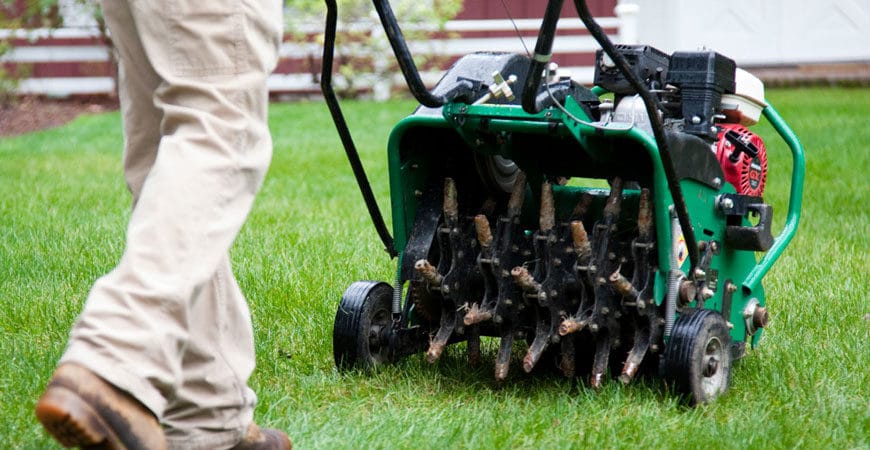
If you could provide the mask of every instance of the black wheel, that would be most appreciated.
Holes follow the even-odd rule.
[[[391,302],[393,289],[388,283],[371,281],[357,281],[347,288],[343,295],[334,321],[333,340],[334,361],[339,369],[370,368],[387,362],[389,358],[389,334],[391,326]]]
[[[710,310],[692,310],[677,319],[664,355],[665,375],[681,393],[685,394],[692,404],[702,404],[713,400],[726,391],[730,382],[732,357],[731,352],[731,339],[726,321],[718,312]]]

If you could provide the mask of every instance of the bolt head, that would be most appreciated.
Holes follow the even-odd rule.
[[[758,306],[753,313],[753,324],[758,328],[764,328],[768,325],[769,321],[769,313],[767,308]]]

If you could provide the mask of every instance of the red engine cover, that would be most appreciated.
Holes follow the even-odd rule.
[[[762,197],[764,189],[767,171],[767,159],[765,146],[761,138],[740,124],[719,124],[720,130],[716,147],[716,155],[723,169],[726,180],[734,186],[738,194]]]

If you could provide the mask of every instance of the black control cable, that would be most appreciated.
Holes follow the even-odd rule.
[[[642,98],[650,120],[655,140],[663,163],[663,167],[669,190],[674,202],[674,209],[687,244],[691,268],[689,273],[692,277],[699,264],[699,252],[695,234],[690,219],[671,155],[668,147],[663,125],[658,112],[658,103],[649,90],[632,71],[623,55],[618,51],[592,16],[589,11],[585,0],[574,0],[575,6],[582,22],[590,33],[602,47],[604,51],[614,62],[633,88]]]

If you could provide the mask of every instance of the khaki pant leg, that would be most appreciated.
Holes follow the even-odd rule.
[[[247,306],[229,269],[226,255],[249,211],[271,158],[271,141],[266,123],[267,100],[266,79],[276,62],[281,33],[280,1],[226,0],[211,2],[188,0],[130,1],[131,17],[148,60],[161,81],[154,94],[154,105],[161,113],[161,138],[153,166],[148,170],[129,224],[126,250],[117,268],[97,282],[73,331],[64,360],[80,362],[138,398],[167,423],[170,437],[197,437],[197,444],[209,449],[232,444],[250,420],[254,397],[246,385],[254,360]],[[107,12],[118,6],[114,0],[103,1]],[[183,446],[194,448],[188,438]],[[133,65],[124,65],[128,75]],[[212,390],[204,396],[204,386]]]
[[[119,93],[124,134],[124,173],[128,188],[131,192],[134,206],[138,199],[145,180],[156,158],[161,135],[160,129],[162,113],[154,104],[153,96],[161,81],[148,60],[136,30],[126,2],[111,1],[105,3],[104,16],[112,32],[113,43],[118,53],[119,71]]]
[[[203,319],[191,321],[190,338],[182,360],[183,382],[165,411],[162,422],[165,428],[170,448],[207,449],[232,446],[242,438],[244,432],[252,421],[256,395],[247,385],[247,380],[254,367],[254,350],[250,314],[241,292],[232,274],[229,259],[224,258],[211,282],[205,284],[191,308],[191,316]],[[218,387],[225,392],[217,392]]]

